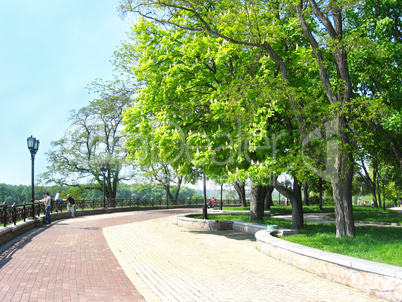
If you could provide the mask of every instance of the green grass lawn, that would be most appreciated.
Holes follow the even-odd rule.
[[[361,227],[356,227],[356,236],[353,238],[346,237],[338,238],[335,237],[335,225],[329,225],[306,223],[304,229],[300,230],[300,234],[284,237],[285,240],[323,250],[336,253],[393,265],[402,266],[402,258],[399,254],[402,249],[402,228],[382,227],[367,226]]]
[[[402,223],[402,216],[395,211],[387,209],[385,211],[379,208],[375,208],[368,206],[353,206],[354,217],[355,221],[368,221],[379,222],[398,223]],[[303,206],[304,213],[327,213],[335,218],[334,210],[334,206],[323,206],[323,210],[319,210],[318,205],[313,205],[311,206]],[[284,215],[291,214],[292,209],[291,206],[272,206],[270,211],[272,215]],[[236,211],[237,210],[248,211],[251,209],[248,207],[225,207],[224,210]]]
[[[318,224],[305,222],[305,228],[301,230],[299,234],[281,238],[285,240],[323,250],[373,261],[400,266],[402,266],[402,258],[399,253],[402,249],[402,228],[390,227],[376,227],[370,226],[356,227],[356,236],[352,238],[345,237],[341,238],[336,238],[336,233],[335,224]],[[264,221],[253,221],[251,222],[267,225],[275,224],[283,228],[291,228],[291,221],[269,217],[264,217]],[[250,222],[249,215],[222,215],[208,214],[208,219],[219,220],[234,220]],[[373,210],[363,209],[356,211],[362,215],[374,215],[377,213]],[[202,216],[197,217],[202,219]]]
[[[292,210],[292,208],[289,204],[289,206],[271,206],[270,210],[272,215],[280,215],[291,214]],[[334,212],[334,206],[323,206],[323,210],[319,210],[318,206],[316,205],[312,205],[314,206],[303,206],[303,210],[305,213],[322,212],[322,213],[327,212]],[[236,211],[250,211],[250,207],[224,207],[223,210]]]

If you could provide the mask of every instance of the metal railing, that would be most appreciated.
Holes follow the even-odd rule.
[[[169,200],[168,203],[166,199],[140,199],[110,199],[105,201],[105,205],[103,199],[86,199],[76,200],[76,210],[97,209],[107,208],[126,208],[157,207],[172,207],[195,206],[202,206],[204,202],[203,199],[187,199]],[[43,202],[35,203],[27,203],[10,205],[5,203],[0,204],[0,225],[6,226],[12,224],[16,225],[17,222],[21,221],[25,222],[27,218],[30,218],[40,216],[41,214],[45,215],[45,208]],[[67,210],[66,205],[64,207],[61,202],[52,203],[51,212],[62,212]],[[240,205],[239,200],[222,200],[222,206],[236,206]],[[216,200],[215,208],[220,205],[220,201]]]

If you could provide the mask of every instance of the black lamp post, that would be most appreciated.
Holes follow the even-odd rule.
[[[203,212],[203,219],[208,219],[207,214],[207,209],[206,192],[206,176],[204,171],[203,176],[203,191],[204,195]]]
[[[34,164],[35,154],[37,153],[39,146],[39,140],[38,140],[31,135],[28,139],[27,137],[27,145],[29,150],[31,154],[31,188],[32,190],[31,201],[33,204],[35,199],[34,194]],[[34,217],[34,208],[32,205],[32,217]]]
[[[169,199],[170,183],[170,177],[167,173],[166,175],[166,198],[167,208],[169,208]]]
[[[105,173],[107,172],[107,168],[108,168],[106,163],[101,163],[100,165],[100,169],[103,175],[103,198],[104,206],[104,210],[106,209],[105,198]]]
[[[223,184],[225,183],[221,183],[221,189],[220,194],[221,192],[220,197],[220,210],[223,210]]]

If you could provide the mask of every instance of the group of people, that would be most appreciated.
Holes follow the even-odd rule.
[[[68,202],[67,206],[67,210],[71,212],[71,217],[75,217],[76,215],[75,201],[73,197],[69,194],[67,194],[67,198],[65,199],[60,198],[61,191],[59,190],[56,194],[55,198],[54,199],[55,203],[55,207],[56,213],[58,210],[58,203],[61,202],[63,206],[65,206],[65,202]],[[51,222],[51,218],[50,213],[52,204],[52,200],[49,192],[45,192],[44,194],[43,192],[43,199],[41,200],[35,200],[35,202],[43,202],[45,207],[46,219],[46,224],[50,224]]]

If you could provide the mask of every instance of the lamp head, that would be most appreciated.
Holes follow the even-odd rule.
[[[27,138],[27,145],[29,150],[32,154],[36,154],[37,150],[38,152],[39,144],[39,140],[38,140],[31,135],[31,136]]]
[[[100,163],[99,167],[100,165],[100,169],[104,174],[107,170],[107,168],[108,168],[106,163]]]

